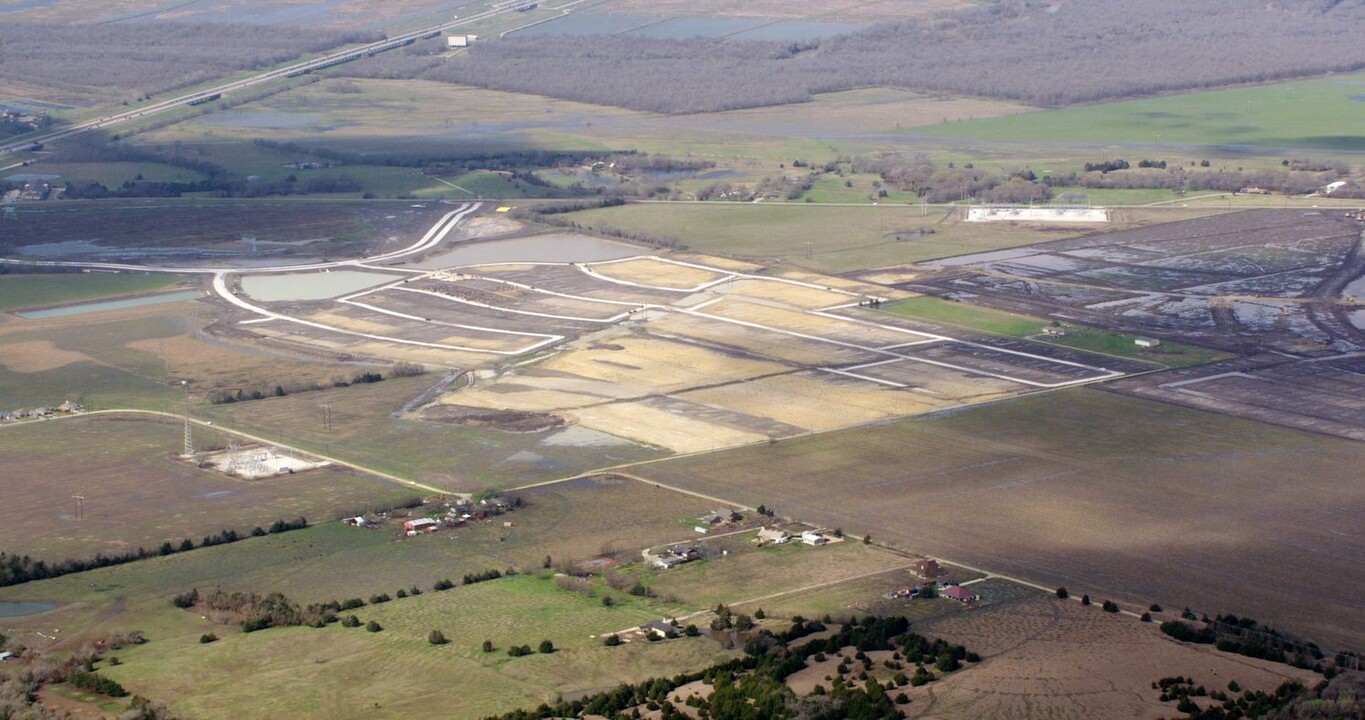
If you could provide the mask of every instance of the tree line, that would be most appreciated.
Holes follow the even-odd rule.
[[[788,630],[777,634],[764,629],[746,644],[744,656],[703,670],[619,686],[611,690],[575,700],[562,700],[487,718],[491,720],[529,720],[547,718],[601,716],[615,720],[632,717],[641,706],[667,720],[680,720],[691,716],[674,706],[669,698],[674,689],[699,680],[713,686],[709,698],[693,697],[685,703],[702,717],[745,719],[774,718],[805,718],[817,720],[900,718],[901,714],[890,694],[898,682],[883,685],[871,677],[860,683],[836,679],[829,690],[822,687],[805,698],[797,697],[784,683],[785,678],[807,666],[807,659],[824,660],[824,654],[852,646],[867,660],[866,651],[898,649],[908,661],[917,662],[939,647],[954,659],[960,648],[907,632],[910,624],[904,617],[852,619],[830,637],[799,644],[795,641],[826,629],[823,623],[796,617]],[[960,647],[961,657],[975,656]]]
[[[43,560],[35,560],[29,556],[0,552],[0,587],[4,587],[117,565],[155,557],[162,557],[195,549],[236,542],[245,538],[235,530],[228,529],[204,537],[197,545],[189,538],[185,538],[177,545],[168,540],[155,549],[140,548],[113,555],[98,553],[91,559],[67,559],[50,563]],[[257,537],[305,528],[308,524],[306,518],[300,517],[291,521],[277,520],[266,529],[258,526],[251,531],[250,536]]]
[[[874,86],[898,87],[924,92],[999,98],[1043,107],[1356,70],[1365,66],[1365,47],[1358,30],[1365,22],[1365,5],[1355,2],[1268,4],[1254,0],[1152,0],[1144,3],[1104,0],[1059,5],[1018,0],[1003,0],[942,15],[874,26],[864,31],[804,45],[703,38],[665,40],[616,35],[602,41],[573,36],[512,37],[472,46],[467,54],[447,60],[387,53],[337,69],[340,74],[396,78],[412,77],[666,113],[710,112],[806,101],[814,94]]]

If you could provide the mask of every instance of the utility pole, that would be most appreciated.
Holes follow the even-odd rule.
[[[192,458],[195,452],[192,436],[192,426],[190,420],[190,404],[188,386],[188,380],[182,380],[182,386],[184,389],[184,438],[183,457]]]

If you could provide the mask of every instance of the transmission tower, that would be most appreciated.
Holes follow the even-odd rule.
[[[190,406],[188,386],[188,380],[182,380],[182,386],[184,389],[184,439],[183,456],[188,458],[193,456],[195,452],[192,435],[192,426],[190,420]]]

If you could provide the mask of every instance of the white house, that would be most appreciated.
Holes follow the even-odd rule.
[[[817,546],[828,544],[828,540],[820,531],[809,530],[803,532],[801,536],[801,542],[808,545]]]

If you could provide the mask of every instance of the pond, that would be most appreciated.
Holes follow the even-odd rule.
[[[334,270],[329,272],[310,272],[270,274],[245,276],[241,280],[241,286],[244,292],[252,297],[266,302],[281,301],[301,301],[330,299],[400,280],[405,275],[347,270]]]
[[[50,611],[58,607],[57,603],[18,601],[0,601],[0,618],[7,618],[27,616]]]
[[[415,266],[422,269],[440,269],[466,265],[518,262],[595,262],[651,254],[649,249],[578,234],[554,234],[465,244],[449,252],[428,259]]]
[[[197,299],[203,295],[200,290],[190,290],[114,300],[86,303],[61,307],[19,312],[18,316],[27,319],[45,319],[116,310]]]

